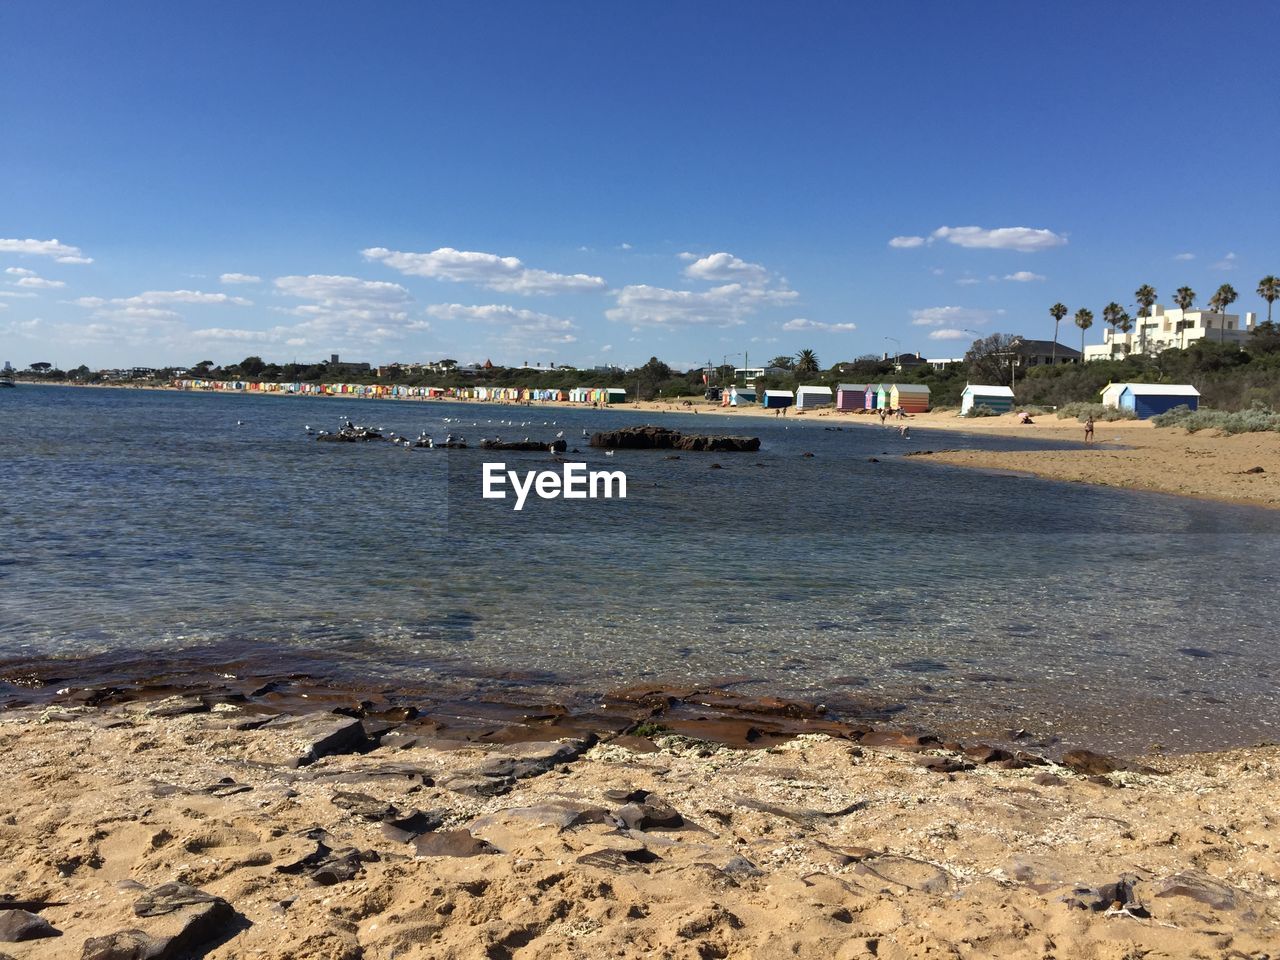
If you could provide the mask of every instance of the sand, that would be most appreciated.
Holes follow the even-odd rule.
[[[341,960],[409,958],[1006,957],[1046,958],[1261,957],[1280,943],[1280,823],[1271,800],[1280,786],[1280,747],[1150,759],[1151,770],[1091,776],[1039,762],[1017,769],[892,735],[882,747],[827,733],[804,734],[760,750],[662,734],[561,742],[473,743],[435,738],[384,741],[367,753],[339,745],[306,766],[296,765],[326,729],[353,722],[328,712],[248,730],[259,721],[228,702],[193,715],[177,700],[103,707],[24,707],[0,714],[0,748],[5,758],[5,804],[0,826],[0,894],[54,904],[36,910],[61,936],[0,945],[13,958],[111,957],[127,929],[162,938],[200,920],[198,957]],[[146,891],[177,881],[231,905],[195,904],[161,916],[138,916]],[[387,817],[412,827],[399,835],[382,824]],[[489,788],[505,770],[507,793]]]

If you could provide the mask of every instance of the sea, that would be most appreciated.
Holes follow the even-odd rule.
[[[1280,512],[942,465],[911,454],[949,448],[1026,449],[1067,445],[1027,436],[968,436],[913,426],[907,439],[869,417],[805,415],[767,418],[498,404],[239,395],[24,385],[0,393],[0,679],[6,662],[157,654],[232,661],[250,652],[288,669],[296,661],[341,677],[499,686],[509,692],[602,691],[639,684],[721,684],[733,690],[818,701],[845,715],[872,713],[960,734],[1001,738],[1026,730],[1051,741],[1118,751],[1211,749],[1265,742],[1280,734],[1280,641],[1277,637]],[[500,462],[519,473],[563,468],[551,453],[481,451],[479,439],[568,441],[563,459],[627,475],[626,499],[503,500],[482,498],[483,464]],[[590,448],[587,434],[644,423],[760,438],[758,453],[700,453]],[[408,437],[464,438],[468,449],[416,449],[390,443],[325,443],[313,436],[349,420]]]

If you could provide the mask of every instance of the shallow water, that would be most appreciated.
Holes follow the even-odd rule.
[[[0,658],[216,644],[256,650],[331,652],[334,672],[406,678],[508,673],[513,681],[608,686],[630,682],[734,680],[747,689],[849,704],[902,702],[905,716],[957,730],[994,731],[1017,727],[1116,749],[1211,747],[1272,739],[1280,722],[1274,573],[1280,560],[1280,514],[1250,508],[956,469],[900,456],[913,449],[1027,447],[1037,441],[914,430],[912,440],[852,418],[751,419],[490,405],[210,395],[25,386],[0,394]],[[551,439],[560,430],[592,468],[622,469],[629,476],[627,500],[530,501],[523,512],[480,496],[480,464],[499,459],[520,470],[555,467],[546,454],[400,449],[387,444],[323,444],[305,436],[304,425],[331,429],[345,416],[399,432]],[[703,454],[621,451],[611,458],[586,447],[582,432],[642,422],[761,436],[760,454]]]

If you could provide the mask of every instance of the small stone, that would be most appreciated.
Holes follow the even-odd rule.
[[[419,837],[414,841],[417,856],[468,857],[495,854],[499,851],[486,841],[476,838],[466,828],[457,830],[429,833]]]

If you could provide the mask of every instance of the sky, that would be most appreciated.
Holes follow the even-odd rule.
[[[0,361],[98,367],[324,359],[335,352],[350,360],[638,365],[654,355],[679,368],[815,351],[824,365],[886,350],[958,357],[978,333],[1052,337],[1051,303],[1095,311],[1150,282],[1168,304],[1176,286],[1192,285],[1203,304],[1224,281],[1239,290],[1238,311],[1267,309],[1254,292],[1262,275],[1280,272],[1279,6],[1272,3],[773,3],[259,2],[178,3],[8,0],[0,6]],[[1059,339],[1079,346],[1079,332],[1067,320]]]

